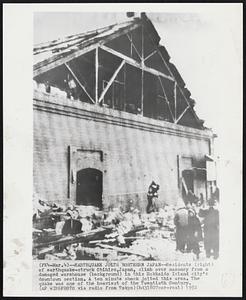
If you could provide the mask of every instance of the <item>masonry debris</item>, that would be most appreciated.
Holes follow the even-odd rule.
[[[106,210],[100,210],[95,206],[70,205],[67,207],[63,207],[55,203],[51,204],[35,195],[34,200],[33,225],[33,255],[35,259],[49,259],[56,260],[60,259],[71,260],[158,260],[163,256],[163,249],[167,249],[168,245],[171,241],[171,248],[175,247],[175,240],[174,233],[175,227],[173,221],[175,208],[171,206],[167,206],[161,209],[157,212],[148,213],[142,213],[134,207],[130,207],[128,211],[123,211],[118,208],[110,208]]]

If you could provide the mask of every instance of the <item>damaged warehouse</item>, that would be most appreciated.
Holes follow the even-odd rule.
[[[196,196],[202,194],[207,201],[211,195],[211,187],[216,184],[216,177],[210,177],[207,171],[207,164],[214,167],[213,154],[213,145],[215,134],[204,126],[204,121],[198,118],[194,108],[195,103],[180,74],[172,62],[166,48],[159,44],[160,38],[152,23],[143,12],[140,17],[131,17],[126,22],[75,35],[34,46],[34,74],[33,78],[34,88],[33,108],[34,126],[34,164],[33,177],[34,191],[54,213],[53,202],[59,207],[81,206],[96,207],[98,212],[119,208],[123,211],[128,211],[133,207],[142,213],[146,211],[148,186],[154,180],[160,184],[158,208],[164,209],[166,205],[175,206],[181,196],[184,200],[190,189]],[[110,230],[103,233],[109,234]]]

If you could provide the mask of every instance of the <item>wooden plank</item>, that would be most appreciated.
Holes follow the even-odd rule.
[[[112,232],[112,229],[109,228],[107,229],[100,228],[100,232],[96,229],[91,231],[87,233],[82,233],[76,234],[72,236],[64,236],[59,239],[49,241],[49,242],[34,243],[33,246],[33,248],[37,248],[46,247],[53,245],[67,245],[75,243],[89,243],[89,241],[96,240],[105,236],[105,234]]]
[[[147,72],[154,74],[154,75],[163,77],[171,81],[175,81],[174,80],[173,78],[158,71],[154,69],[150,68],[146,66],[141,63],[139,63],[133,59],[125,55],[114,50],[113,49],[103,45],[101,45],[100,48],[124,60],[125,60],[125,62],[140,69],[142,69]]]
[[[128,63],[134,66],[138,67],[142,66],[140,64],[133,59],[111,48],[104,45],[100,45],[99,47],[103,50],[108,52],[124,60]]]
[[[81,50],[79,50],[68,56],[63,58],[59,58],[56,60],[52,62],[49,62],[49,60],[45,61],[44,60],[42,65],[42,63],[38,63],[35,65],[34,66],[33,77],[35,77],[49,70],[64,64],[64,63],[68,62],[73,59],[78,57],[91,51],[95,49],[96,47],[96,45],[91,45],[87,47],[86,47]],[[46,63],[46,64],[43,63],[47,62]]]
[[[144,225],[140,225],[138,226],[124,234],[124,238],[126,236],[130,236],[135,233],[141,231],[146,230],[146,227]]]
[[[144,71],[142,68],[141,77],[141,115],[143,115],[143,109],[144,95]]]
[[[99,64],[98,59],[98,47],[96,48],[95,57],[95,100],[97,104],[98,102],[98,62]]]
[[[133,50],[133,46],[131,42],[131,40],[128,35],[127,33],[128,40],[129,38],[130,40],[130,53],[132,58]]]
[[[149,257],[149,255],[138,253],[134,251],[128,250],[127,250],[123,248],[112,246],[101,244],[99,244],[97,245],[103,248],[115,250],[115,251],[128,254],[133,255],[141,256],[147,258]]]
[[[169,110],[173,120],[174,123],[175,121],[171,108],[170,107],[170,105],[168,99],[166,95],[165,90],[161,81],[160,77],[158,75],[158,78],[160,82],[163,92],[165,96],[166,103],[168,104]]]
[[[148,32],[148,35],[153,44],[160,56],[162,60],[169,72],[173,77],[174,81],[176,82],[177,86],[180,90],[180,91],[184,98],[187,104],[190,106],[190,104],[182,89],[179,85],[172,72],[168,66],[168,65],[165,60],[161,52],[158,48],[154,43],[152,40],[151,36],[150,36]],[[195,114],[193,110],[191,110],[193,114],[197,121],[199,121],[199,119],[196,114]]]
[[[85,88],[81,83],[70,67],[66,62],[65,65],[72,75],[79,85],[83,90],[92,102],[95,103],[95,101],[93,99],[86,90]]]
[[[185,181],[183,177],[182,176],[181,180],[185,190],[185,193],[188,194],[188,189]]]
[[[157,52],[160,56],[166,68],[168,69],[169,73],[173,76],[173,80],[176,81],[175,78],[167,64],[160,51],[158,48],[158,46],[153,42],[152,38],[148,32],[147,33],[149,38],[153,46]]]
[[[139,53],[132,40],[129,35],[128,33],[127,36],[131,44],[131,45],[135,50],[140,59],[141,59],[141,55]],[[132,54],[132,47],[131,49],[131,56]]]
[[[142,43],[141,47],[142,46],[141,52],[142,56],[142,63],[144,60],[144,27],[142,24],[141,29],[141,31]]]
[[[115,242],[116,240],[116,238],[112,238],[108,239],[98,240],[89,241],[89,244],[106,243]]]
[[[145,61],[155,54],[156,52],[157,54],[157,50],[154,50],[153,52],[149,54],[145,59],[144,57],[144,61]]]
[[[189,108],[190,107],[191,107],[190,103],[189,102],[182,89],[182,88],[179,87],[177,83],[177,85],[180,91],[186,102]],[[201,120],[196,116],[196,115],[193,110],[191,110],[197,121]]]
[[[131,30],[133,30],[141,26],[139,25],[141,24],[134,24],[134,25],[127,27],[127,28],[112,34],[103,38],[99,41],[91,45],[85,46],[84,48],[74,52],[69,55],[65,57],[61,57],[57,58],[54,62],[54,57],[52,57],[48,59],[38,63],[34,65],[33,77],[35,77],[42,73],[43,73],[58,66],[62,65],[67,62],[97,48],[98,46],[108,42],[121,35],[125,34]],[[96,38],[95,36],[92,40]],[[93,41],[90,42],[93,43]],[[66,55],[65,52],[64,55]]]
[[[124,110],[126,110],[126,97],[127,93],[126,92],[126,64],[124,64]]]
[[[187,106],[183,112],[182,112],[178,118],[178,119],[175,120],[176,125],[177,124],[186,112],[190,107],[191,106]]]
[[[125,63],[124,59],[116,70],[111,78],[108,83],[106,87],[101,94],[100,99],[99,97],[98,103],[100,103],[104,97],[106,93],[112,84],[114,80]]]
[[[177,83],[175,81],[174,86],[174,101],[175,111],[174,115],[175,121],[176,123],[177,113],[177,102],[176,87]]]

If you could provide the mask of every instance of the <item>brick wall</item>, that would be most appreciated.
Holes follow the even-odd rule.
[[[103,206],[114,205],[128,206],[131,200],[143,211],[147,204],[146,193],[150,183],[154,178],[160,185],[160,203],[175,204],[179,195],[178,184],[178,178],[177,155],[192,157],[199,159],[203,158],[205,154],[209,154],[209,133],[164,122],[153,120],[139,116],[118,112],[84,103],[72,104],[67,99],[60,100],[42,93],[35,93],[34,99],[34,191],[49,201],[65,204],[75,201],[75,184],[70,182],[68,176],[70,171],[69,167],[68,146],[80,149],[95,149],[103,152],[103,161],[101,166],[103,173]],[[83,162],[87,167],[90,163],[81,161],[79,168],[83,167]],[[199,182],[199,192],[202,186]],[[70,195],[67,193],[70,188]],[[76,166],[76,162],[72,162]]]

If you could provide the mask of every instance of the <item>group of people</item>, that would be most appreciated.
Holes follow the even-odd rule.
[[[174,219],[174,223],[176,227],[176,250],[183,252],[189,252],[193,251],[197,256],[199,258],[200,249],[199,244],[202,238],[202,230],[200,221],[197,216],[195,211],[189,203],[187,203],[186,206],[177,209]]]
[[[188,202],[185,206],[177,210],[175,216],[174,221],[176,228],[176,250],[183,252],[192,252],[196,254],[197,258],[199,258],[200,250],[200,243],[203,239],[204,243],[204,247],[206,254],[207,259],[212,256],[217,259],[219,255],[219,211],[215,207],[217,201],[211,198],[208,202],[208,207],[204,204],[196,209]],[[198,210],[198,213],[195,211]]]
[[[208,202],[204,201],[202,193],[199,198],[195,196],[193,192],[189,190],[186,197],[183,201],[184,205],[177,209],[174,218],[174,223],[176,227],[176,231],[175,235],[176,239],[176,250],[183,252],[193,252],[199,260],[200,251],[200,242],[203,241],[207,259],[211,257],[217,259],[219,255],[219,212],[216,205],[220,199],[213,194]],[[149,187],[147,197],[148,202],[146,210],[149,213],[154,212],[158,210],[157,201],[158,197],[158,193],[160,186],[153,181],[152,182]]]

